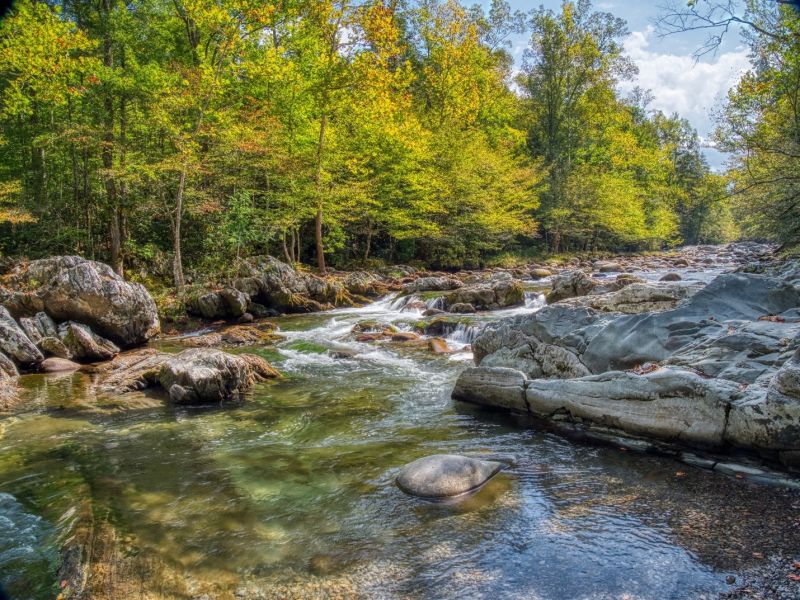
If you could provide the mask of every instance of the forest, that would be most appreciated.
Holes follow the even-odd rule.
[[[685,119],[650,109],[647,89],[621,95],[618,84],[635,76],[636,68],[623,52],[626,21],[594,8],[588,0],[564,1],[559,10],[512,11],[504,0],[494,0],[488,10],[451,0],[281,1],[239,0],[20,0],[0,22],[0,257],[75,254],[108,262],[118,273],[177,286],[224,270],[241,257],[266,254],[319,269],[408,261],[439,269],[474,268],[524,255],[606,250],[635,251],[746,238],[794,244],[800,239],[800,66],[798,14],[786,3],[748,1],[736,23],[744,23],[753,65],[719,108],[715,145],[731,156],[727,173],[712,172],[704,158],[698,134]],[[663,16],[659,29],[667,34],[707,22],[725,27],[724,3],[690,2]],[[524,34],[530,42],[517,69],[510,53],[510,36]]]

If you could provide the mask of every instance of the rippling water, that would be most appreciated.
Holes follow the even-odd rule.
[[[123,399],[97,396],[89,375],[24,377],[26,404],[0,419],[0,580],[15,598],[53,598],[58,591],[59,550],[90,516],[100,541],[98,579],[92,598],[212,598],[331,597],[400,598],[651,599],[711,597],[726,588],[725,577],[778,548],[800,547],[790,525],[796,517],[796,496],[780,490],[760,488],[660,458],[577,444],[517,423],[514,418],[451,402],[448,395],[460,370],[471,363],[466,343],[488,317],[476,316],[451,333],[452,355],[434,355],[416,344],[355,343],[349,333],[356,322],[369,318],[406,327],[420,315],[398,311],[389,298],[368,307],[276,319],[286,339],[275,348],[257,349],[287,375],[283,380],[258,385],[246,403],[220,408],[172,408],[158,395],[133,394]],[[392,484],[399,467],[423,455],[442,452],[511,456],[516,464],[459,505],[430,504],[404,495]],[[539,309],[542,299],[532,287],[526,307],[496,314],[489,318]],[[334,358],[329,350],[349,352],[349,358]]]

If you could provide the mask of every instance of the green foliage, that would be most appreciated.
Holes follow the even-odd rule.
[[[553,251],[606,247],[649,247],[686,240],[723,239],[731,235],[729,209],[698,153],[696,136],[677,118],[654,114],[616,94],[615,83],[632,72],[620,49],[625,22],[592,10],[589,1],[565,2],[560,11],[513,12],[506,1],[494,0],[487,11],[451,0],[253,2],[249,0],[75,0],[66,4],[21,0],[0,26],[0,251],[36,256],[57,252],[80,253],[126,267],[133,277],[183,283],[183,263],[190,279],[221,272],[249,254],[273,253],[293,262],[347,264],[400,261],[450,268],[482,264],[504,252],[535,252],[542,236]],[[508,38],[525,30],[527,19],[533,31],[522,78],[514,84]]]

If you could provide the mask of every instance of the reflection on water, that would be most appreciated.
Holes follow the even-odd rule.
[[[171,408],[157,395],[133,394],[123,399],[97,396],[89,376],[25,377],[27,403],[0,421],[0,581],[18,598],[52,598],[57,590],[57,550],[88,522],[93,523],[93,552],[101,554],[93,573],[92,598],[201,598],[343,597],[430,598],[696,598],[725,588],[724,577],[772,548],[800,548],[791,527],[794,497],[786,491],[751,487],[724,477],[683,467],[665,459],[576,444],[520,426],[513,418],[450,402],[449,392],[460,370],[469,364],[470,328],[499,315],[471,317],[451,334],[450,345],[458,354],[438,356],[415,344],[355,343],[349,333],[354,323],[366,318],[404,326],[419,315],[397,310],[388,299],[365,308],[277,319],[286,341],[264,352],[288,377],[258,386],[248,402],[223,408]],[[435,452],[512,455],[516,464],[459,504],[431,504],[403,495],[392,483],[399,468],[411,460]],[[528,307],[503,313],[538,309],[538,294],[530,294]]]

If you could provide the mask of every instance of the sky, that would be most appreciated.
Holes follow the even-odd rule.
[[[676,112],[690,121],[703,139],[709,139],[714,128],[712,110],[721,104],[730,88],[750,66],[747,49],[736,31],[731,31],[715,54],[706,56],[696,61],[693,54],[706,37],[702,34],[686,33],[660,38],[654,29],[652,21],[657,17],[662,2],[649,2],[645,0],[608,0],[594,2],[594,9],[610,12],[627,21],[630,34],[624,42],[625,52],[640,69],[634,81],[621,83],[620,88],[623,94],[637,85],[652,92],[654,99],[649,108],[659,109],[668,114]],[[542,5],[558,12],[561,0],[508,0],[513,9],[527,12]],[[527,45],[527,34],[513,38],[510,50],[517,64],[521,64],[523,51]],[[705,148],[704,153],[713,169],[723,168],[725,156],[712,148]],[[487,6],[491,3],[487,0],[480,3]]]

